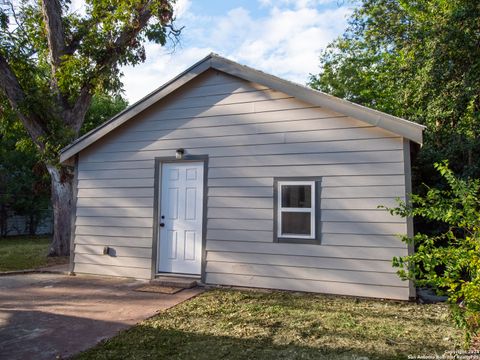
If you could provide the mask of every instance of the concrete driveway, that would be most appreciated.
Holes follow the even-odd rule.
[[[51,359],[67,357],[91,347],[102,340],[113,336],[118,332],[202,292],[199,288],[187,289],[173,295],[132,291],[145,283],[132,280],[90,276],[69,276],[57,274],[25,274],[0,277],[0,359]]]

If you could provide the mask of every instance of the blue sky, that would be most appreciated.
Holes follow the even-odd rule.
[[[228,0],[177,0],[176,8],[177,26],[184,27],[179,43],[175,47],[171,44],[163,48],[154,44],[147,44],[147,62],[135,67],[127,67],[123,69],[124,76],[125,94],[130,104],[144,96],[196,62],[212,52],[257,69],[300,83],[305,84],[309,74],[318,72],[318,58],[322,49],[335,38],[343,33],[352,10],[351,1],[333,0]]]

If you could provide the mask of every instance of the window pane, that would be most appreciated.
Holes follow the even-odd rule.
[[[311,214],[302,212],[282,212],[281,217],[281,229],[282,235],[290,234],[293,235],[311,235]]]
[[[282,207],[305,208],[311,208],[311,185],[281,185],[282,199]]]

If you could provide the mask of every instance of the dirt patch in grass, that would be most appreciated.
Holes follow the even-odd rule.
[[[49,246],[51,242],[51,238],[46,236],[30,237],[21,236],[16,237],[0,238],[0,272],[20,270],[32,269],[68,263],[68,257],[47,257]]]
[[[448,316],[448,308],[444,305],[421,305],[412,303],[350,298],[287,292],[264,292],[225,290],[212,290],[162,313],[80,355],[75,359],[141,359],[145,358],[168,359],[362,359],[401,359],[413,355],[435,355],[460,347],[462,340],[461,333],[453,327]]]

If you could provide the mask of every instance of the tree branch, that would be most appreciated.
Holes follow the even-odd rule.
[[[85,115],[89,108],[91,103],[92,95],[93,97],[91,86],[85,85],[81,90],[79,95],[73,107],[64,113],[64,118],[66,122],[74,131],[77,138],[80,133],[80,130],[82,126]]]
[[[136,26],[128,26],[120,33],[108,52],[108,54],[96,64],[94,74],[99,75],[104,69],[108,69],[115,65],[115,64],[123,54],[128,47],[146,25],[152,16],[150,9],[150,1],[147,1],[143,8],[139,12],[137,18],[132,20],[132,24]],[[84,121],[84,116],[88,110],[92,97],[92,86],[88,83],[83,86],[77,99],[72,109],[67,111],[64,115],[69,125],[73,127],[77,136]]]
[[[121,32],[117,38],[113,43],[111,47],[112,52],[107,55],[104,59],[97,64],[96,69],[100,71],[106,67],[110,67],[117,62],[126,49],[138,35],[146,25],[152,16],[150,9],[150,2],[152,1],[147,1],[143,8],[140,10],[137,18],[132,20],[132,24],[135,24],[135,26],[127,27]]]
[[[62,21],[62,9],[59,0],[42,0],[42,10],[45,22],[47,39],[52,64],[52,69],[54,74],[61,61],[61,57],[64,53],[65,47],[64,31]]]
[[[107,49],[103,58],[98,61],[93,72],[93,77],[100,76],[103,71],[112,69],[127,50],[132,45],[139,34],[147,25],[152,16],[152,13],[150,8],[151,0],[147,0],[134,19],[131,20],[130,25],[125,27],[122,31]],[[74,105],[71,109],[64,113],[65,118],[70,126],[75,130],[77,136],[83,123],[84,117],[90,105],[92,97],[92,89],[91,82],[86,82],[82,88],[78,97]],[[72,51],[77,46],[76,41],[76,37],[74,37],[70,45],[66,47],[66,51]],[[78,41],[80,41],[83,34],[79,34]],[[171,32],[174,29],[170,28]],[[164,21],[169,22],[168,19]]]
[[[68,107],[68,102],[59,89],[56,74],[62,60],[61,58],[65,53],[65,35],[62,20],[62,9],[60,0],[42,0],[42,11],[45,25],[46,35],[48,43],[49,54],[51,63],[52,74],[50,82],[53,92],[55,93],[58,104],[63,108]]]
[[[71,35],[70,38],[66,39],[64,53],[67,55],[72,55],[78,48],[81,42],[89,31],[89,27],[95,24],[95,18],[90,18],[84,20],[82,24],[78,27],[76,32]]]
[[[29,133],[35,143],[40,149],[44,150],[44,145],[40,138],[46,135],[42,127],[40,119],[36,115],[30,114],[26,114],[21,111],[21,106],[26,103],[26,96],[17,79],[4,57],[0,53],[0,90],[4,93],[12,107]]]

